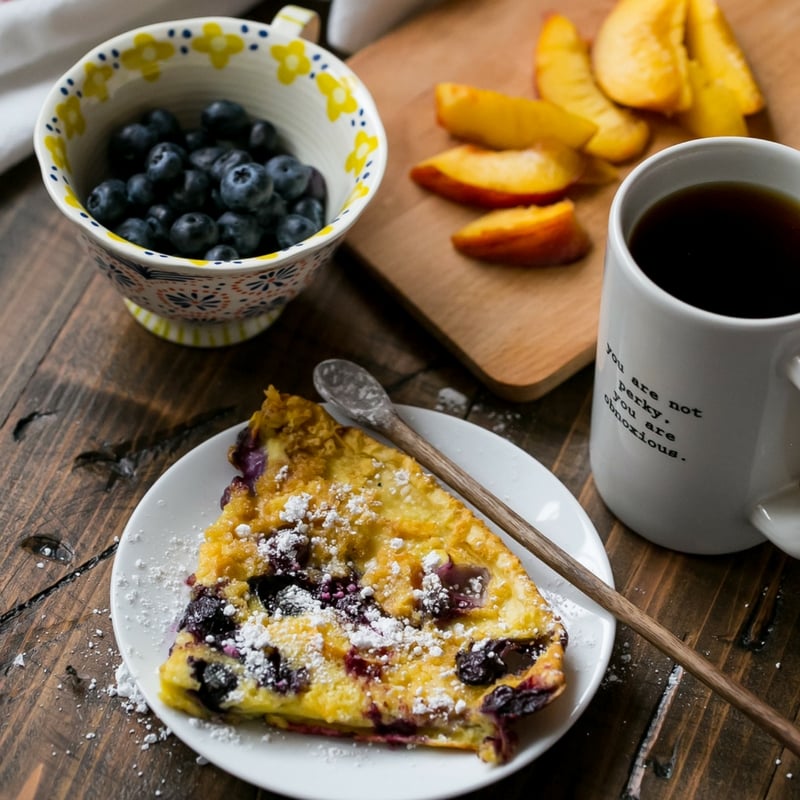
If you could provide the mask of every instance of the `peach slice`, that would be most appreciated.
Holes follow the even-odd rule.
[[[595,38],[591,53],[594,76],[599,86],[608,97],[622,105],[670,114],[687,109],[691,103],[691,92],[688,80],[688,58],[684,42],[687,0],[619,0],[602,21]]]
[[[697,61],[711,80],[717,81],[728,88],[735,94],[741,114],[750,115],[763,109],[765,100],[733,31],[715,0],[688,0],[686,27],[686,40],[689,57]]]
[[[584,151],[615,163],[633,159],[642,153],[649,138],[649,125],[632,112],[615,104],[600,90],[593,76],[588,46],[581,38],[576,27],[571,20],[562,14],[550,13],[544,19],[534,55],[534,79],[539,96],[596,124],[598,130],[584,147]]]
[[[604,185],[615,181],[619,179],[619,168],[614,164],[609,161],[598,156],[592,156],[587,154],[584,170],[576,182],[579,185],[587,186],[596,185]]]
[[[585,255],[590,248],[590,239],[576,218],[574,205],[571,200],[566,199],[543,207],[535,205],[494,210],[469,223],[451,236],[452,245],[464,255],[480,260],[529,267],[537,267],[570,263]]]
[[[586,167],[586,156],[557,139],[539,141],[531,147],[519,150],[494,150],[471,144],[463,144],[439,153],[414,165],[410,171],[410,176],[418,185],[454,201],[490,208],[501,208],[524,204],[549,202],[561,198],[570,186],[580,179]]]
[[[468,142],[500,150],[509,149],[522,149],[541,139],[555,138],[574,148],[578,149],[588,142],[597,129],[595,124],[545,100],[514,96],[495,91],[452,82],[442,82],[435,86],[435,106],[437,122],[454,136]]]
[[[690,59],[688,73],[693,95],[693,102],[689,109],[677,115],[678,122],[697,137],[722,136],[748,136],[747,125],[735,93],[725,85],[709,76],[701,64]]]

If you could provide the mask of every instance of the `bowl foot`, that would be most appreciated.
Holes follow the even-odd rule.
[[[283,309],[282,307],[257,316],[220,323],[196,323],[167,319],[137,305],[129,300],[124,299],[125,305],[136,320],[145,328],[156,336],[177,344],[201,348],[212,348],[233,345],[247,340],[261,333],[277,319]]]

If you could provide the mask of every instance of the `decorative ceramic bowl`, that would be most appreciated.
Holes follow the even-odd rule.
[[[300,35],[318,20],[312,11],[287,5],[269,25],[232,18],[198,18],[156,24],[130,31],[93,48],[54,85],[44,104],[35,127],[34,146],[47,190],[60,211],[75,223],[93,261],[112,282],[137,320],[152,332],[171,341],[198,346],[219,346],[248,339],[271,325],[286,303],[308,285],[376,194],[385,169],[387,148],[383,126],[370,94],[350,68],[326,50]],[[327,180],[327,221],[322,229],[304,241],[279,251],[229,262],[197,260],[147,250],[120,238],[95,220],[83,207],[86,196],[108,173],[106,148],[110,132],[155,107],[169,108],[187,128],[198,126],[201,110],[217,98],[238,101],[252,116],[271,120],[290,151],[302,162],[315,166]]]

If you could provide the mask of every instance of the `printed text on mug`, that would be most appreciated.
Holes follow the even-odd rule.
[[[695,419],[702,418],[703,414],[700,408],[672,399],[662,400],[658,391],[635,376],[626,375],[624,365],[607,341],[606,354],[615,366],[617,371],[613,388],[604,394],[604,403],[615,418],[627,431],[649,447],[668,457],[684,459],[676,447],[676,435],[669,427],[671,421],[666,414],[675,414]]]

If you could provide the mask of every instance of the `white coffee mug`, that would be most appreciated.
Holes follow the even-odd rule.
[[[648,540],[671,549],[696,554],[730,553],[754,546],[768,538],[791,556],[800,557],[800,295],[796,299],[796,313],[769,318],[743,318],[712,313],[676,299],[647,277],[634,260],[628,247],[632,230],[646,209],[673,192],[706,182],[749,182],[800,200],[800,151],[780,144],[754,138],[730,137],[692,140],[660,151],[634,168],[619,187],[611,207],[601,303],[590,436],[590,458],[596,486],[605,503],[625,525]],[[754,277],[759,280],[760,264],[752,264]]]

